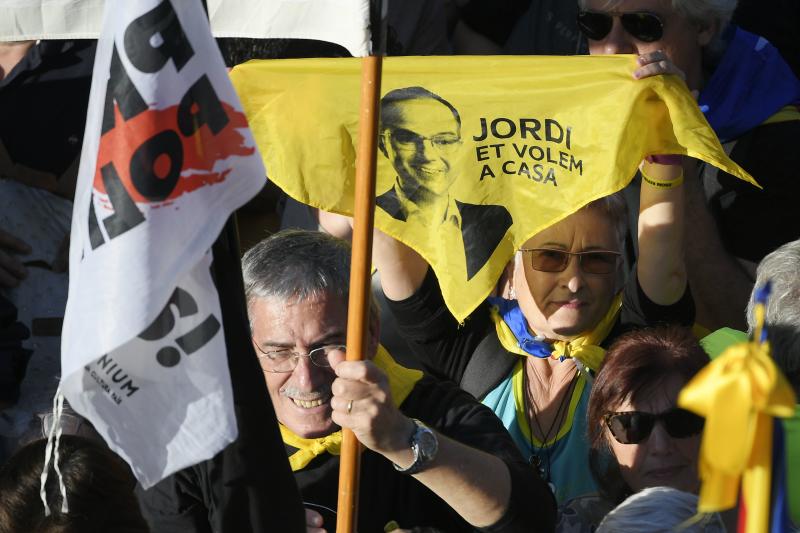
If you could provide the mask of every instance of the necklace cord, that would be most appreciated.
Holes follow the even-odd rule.
[[[527,363],[523,369],[523,385],[526,401],[530,402],[531,412],[531,416],[527,416],[529,423],[529,444],[532,450],[536,450],[531,459],[532,461],[535,457],[538,461],[537,467],[542,478],[546,481],[550,481],[550,451],[556,442],[550,442],[550,438],[555,427],[557,433],[560,428],[559,421],[565,413],[564,408],[569,402],[572,396],[579,372],[577,368],[571,379],[566,392],[564,396],[559,403],[554,419],[551,423],[546,433],[537,416],[537,406],[529,386],[527,374]],[[541,446],[534,445],[533,439],[534,422],[539,432],[543,437]],[[539,454],[546,454],[547,468],[545,469]]]

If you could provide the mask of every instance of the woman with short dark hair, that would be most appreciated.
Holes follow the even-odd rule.
[[[676,406],[678,394],[685,384],[709,362],[708,356],[688,329],[677,327],[659,327],[631,332],[622,336],[610,347],[592,388],[587,411],[591,470],[599,489],[599,494],[577,498],[567,503],[561,511],[559,532],[592,531],[609,511],[629,496],[647,487],[665,486],[692,493],[699,491],[697,466],[703,419]]]

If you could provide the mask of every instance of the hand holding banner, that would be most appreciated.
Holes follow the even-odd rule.
[[[754,180],[727,157],[682,81],[674,75],[634,80],[635,59],[631,56],[584,56],[580,57],[438,57],[388,58],[384,64],[378,161],[376,227],[417,250],[437,273],[447,307],[461,321],[488,295],[516,249],[536,233],[562,219],[593,200],[620,190],[631,180],[645,155],[680,154],[701,159],[755,184]],[[349,215],[353,213],[353,185],[358,102],[358,59],[250,62],[233,69],[232,76],[272,180],[297,200],[324,210]]]

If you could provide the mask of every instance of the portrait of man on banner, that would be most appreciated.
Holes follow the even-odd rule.
[[[420,86],[392,89],[381,100],[381,115],[379,133],[379,149],[396,171],[396,178],[391,188],[376,197],[376,206],[398,221],[427,226],[439,224],[450,224],[460,229],[464,247],[467,279],[471,279],[486,263],[513,222],[511,215],[503,205],[477,205],[459,201],[450,194],[450,188],[458,177],[452,170],[451,160],[462,146],[461,129],[461,118],[456,108],[442,97]]]

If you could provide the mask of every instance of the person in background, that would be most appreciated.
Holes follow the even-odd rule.
[[[768,252],[800,235],[800,218],[785,216],[795,210],[794,201],[800,193],[800,184],[795,175],[800,163],[800,152],[796,146],[800,133],[800,81],[775,47],[760,37],[728,24],[738,4],[736,0],[579,0],[578,27],[586,38],[590,54],[635,54],[654,58],[652,63],[684,78],[689,89],[698,92],[698,103],[731,158],[751,174],[764,189],[756,188],[708,165],[686,166],[686,229],[685,252],[690,283],[697,307],[697,323],[713,331],[724,325],[744,329],[742,313],[753,285],[755,266]],[[630,203],[635,205],[636,185],[628,189]],[[758,9],[769,13],[769,5],[761,2]]]
[[[668,487],[650,487],[630,496],[607,515],[597,529],[595,533],[672,533],[676,531],[688,533],[723,533],[727,531],[718,514],[697,515],[698,495]]]
[[[63,498],[59,486],[59,477],[52,465],[48,464],[49,473],[44,496],[51,513],[47,516],[40,492],[42,471],[45,455],[46,439],[37,440],[20,449],[0,470],[0,531],[4,533],[146,533],[150,530],[142,517],[134,491],[135,480],[127,464],[102,444],[94,440],[71,435],[63,435],[60,439],[57,457],[67,496],[68,509],[62,509]]]
[[[10,451],[20,445],[19,437],[36,425],[35,415],[51,406],[60,373],[60,337],[68,286],[67,266],[73,199],[85,126],[95,49],[95,40],[42,40],[0,44],[0,296],[17,309],[17,320],[30,331],[30,337],[23,341],[23,348],[30,350],[30,363],[19,383],[19,395],[15,405],[5,410],[0,429],[0,446]]]
[[[618,338],[609,349],[592,389],[587,412],[591,470],[599,488],[598,494],[581,496],[566,503],[560,511],[557,531],[564,533],[592,532],[608,512],[628,497],[648,487],[666,486],[686,492],[697,493],[699,486],[697,467],[703,421],[701,417],[677,407],[678,394],[688,381],[711,360],[687,328],[662,327],[631,332]]]
[[[771,282],[771,291],[766,307],[765,325],[772,355],[777,365],[786,377],[793,388],[797,397],[800,398],[800,240],[794,240],[780,247],[765,257],[757,267],[755,287],[761,287],[767,282]],[[796,526],[800,528],[800,404],[797,404],[793,418],[783,420],[786,441],[788,500],[790,516]],[[754,290],[747,307],[747,321],[750,334],[755,330],[756,322],[754,314],[755,294]]]

